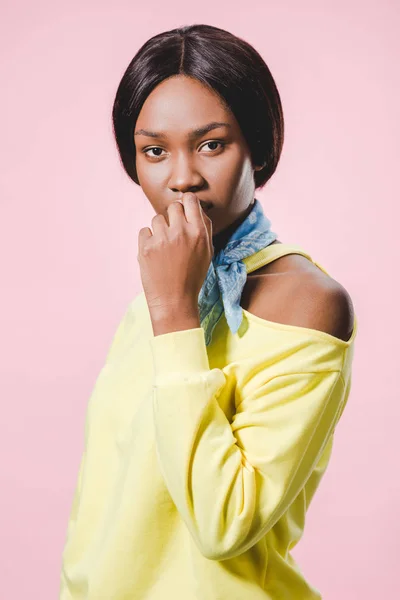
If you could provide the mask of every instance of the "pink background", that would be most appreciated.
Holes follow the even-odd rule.
[[[399,418],[399,324],[398,320],[399,202],[398,169],[399,149],[399,3],[392,1],[289,1],[241,3],[234,14],[232,2],[202,1],[198,9],[185,2],[109,2],[2,2],[0,22],[1,127],[0,202],[1,311],[0,378],[1,424],[0,447],[0,598],[6,600],[53,600],[58,596],[59,576],[66,529],[84,438],[86,404],[116,328],[128,304],[141,287],[136,253],[138,229],[150,224],[153,212],[143,193],[122,171],[111,134],[111,107],[119,80],[137,49],[152,35],[183,24],[206,23],[224,28],[252,43],[268,63],[281,93],[286,122],[286,138],[279,169],[265,189],[257,194],[281,241],[301,245],[350,291],[359,319],[351,398],[337,431],[331,463],[309,511],[304,539],[294,552],[307,578],[322,591],[324,600],[363,600],[394,597],[398,587],[400,485],[398,460]]]

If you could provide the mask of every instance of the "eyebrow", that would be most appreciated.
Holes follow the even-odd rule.
[[[225,126],[229,128],[232,126],[228,123],[224,122],[211,122],[207,124],[198,128],[192,129],[188,134],[188,139],[194,139],[203,135],[214,129]],[[150,137],[164,139],[168,138],[166,134],[143,129],[138,129],[133,135],[144,135]]]

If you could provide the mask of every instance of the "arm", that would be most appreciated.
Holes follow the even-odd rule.
[[[66,534],[66,543],[72,537],[78,515],[80,503],[82,484],[86,460],[86,447],[89,434],[90,410],[91,405],[95,398],[96,387],[100,377],[99,374],[89,400],[85,422],[85,440],[84,449],[81,457],[68,520]],[[110,363],[117,359],[123,352],[124,347],[130,340],[135,331],[136,325],[136,316],[133,310],[135,299],[128,307],[119,323],[117,328],[114,334],[109,348],[106,357],[104,368]]]
[[[153,390],[153,408],[157,453],[162,474],[176,506],[201,552],[209,559],[223,560],[243,553],[268,532],[291,504],[308,479],[335,427],[343,399],[344,384],[339,370],[322,370],[324,350],[328,362],[332,347],[316,342],[317,366],[313,353],[307,352],[302,360],[301,354],[304,344],[299,344],[299,372],[287,373],[272,378],[267,376],[262,356],[251,377],[237,393],[236,413],[230,424],[218,401],[220,395],[233,393],[227,386],[224,372],[216,367],[210,371],[203,332],[200,327],[159,335],[151,339],[155,374]]]

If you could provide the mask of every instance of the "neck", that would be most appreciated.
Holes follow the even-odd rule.
[[[212,240],[214,248],[214,254],[216,254],[225,247],[229,239],[240,225],[247,217],[251,211],[254,205],[254,200],[242,215],[226,228],[222,230],[213,236]]]

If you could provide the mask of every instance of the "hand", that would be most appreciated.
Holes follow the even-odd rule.
[[[138,259],[143,287],[151,315],[163,317],[168,313],[189,308],[197,311],[198,296],[208,270],[214,251],[212,241],[212,222],[203,210],[196,195],[190,192],[183,194],[182,201],[174,201],[168,207],[169,226],[162,214],[157,214],[152,220],[153,234],[148,226],[139,230],[138,243]]]

